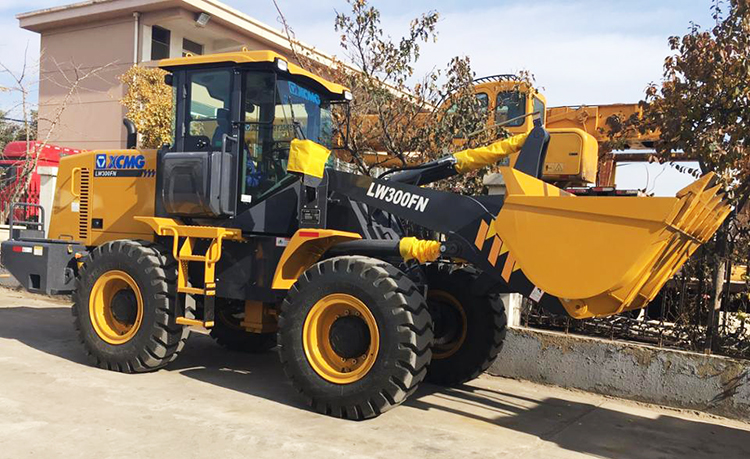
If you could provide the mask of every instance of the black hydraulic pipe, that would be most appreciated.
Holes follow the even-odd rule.
[[[431,183],[440,180],[457,175],[459,175],[455,168],[456,160],[454,156],[450,155],[424,164],[403,169],[387,175],[387,180],[418,186]]]
[[[399,245],[401,240],[356,240],[352,241],[348,241],[337,244],[330,248],[325,255],[332,256],[359,255],[379,258],[400,257]]]

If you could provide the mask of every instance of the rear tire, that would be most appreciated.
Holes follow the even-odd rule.
[[[261,353],[269,350],[276,346],[276,333],[252,333],[245,330],[240,324],[244,315],[244,305],[241,301],[236,305],[232,302],[217,299],[217,306],[214,325],[211,329],[210,336],[215,340],[217,344],[231,351],[251,353]],[[218,304],[220,302],[224,304]]]
[[[507,318],[502,300],[495,294],[479,295],[473,294],[470,288],[476,277],[475,271],[469,268],[453,268],[447,265],[432,264],[427,267],[428,289],[427,301],[434,323],[433,359],[426,378],[428,382],[447,386],[458,385],[476,378],[490,367],[501,350],[506,333]]]
[[[176,280],[176,261],[156,244],[141,241],[119,240],[106,243],[94,249],[83,260],[74,294],[72,311],[76,330],[90,360],[98,367],[128,373],[148,372],[162,367],[175,359],[183,347],[189,332],[187,328],[176,324],[176,305],[174,301]]]
[[[315,411],[340,418],[360,420],[374,417],[402,403],[425,377],[431,357],[432,323],[424,299],[410,279],[394,266],[373,258],[345,256],[323,261],[309,268],[292,287],[282,305],[279,320],[279,352],[284,370],[296,389]]]

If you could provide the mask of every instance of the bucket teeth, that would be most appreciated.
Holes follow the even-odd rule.
[[[665,222],[671,233],[664,247],[645,271],[640,281],[637,281],[626,297],[622,299],[622,303],[618,311],[644,306],[655,297],[663,286],[682,266],[698,247],[710,239],[732,210],[725,200],[720,185],[713,185],[716,181],[714,175],[710,173],[678,192],[678,199],[671,217]],[[633,305],[638,298],[642,304]]]

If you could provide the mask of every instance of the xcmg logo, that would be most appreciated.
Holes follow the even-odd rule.
[[[142,169],[145,165],[145,157],[142,155],[114,155],[98,154],[96,157],[96,169]]]
[[[111,154],[102,153],[95,156],[95,166],[94,177],[155,177],[155,169],[144,169],[146,162],[145,155]]]

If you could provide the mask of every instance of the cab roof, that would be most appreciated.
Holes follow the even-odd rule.
[[[164,59],[159,62],[159,67],[167,69],[197,65],[219,63],[234,63],[238,64],[253,63],[273,63],[277,58],[288,62],[288,70],[290,74],[309,79],[323,86],[325,89],[334,94],[343,96],[345,91],[349,91],[349,89],[341,85],[329,81],[302,68],[290,62],[283,56],[275,52],[267,50],[257,51],[244,51],[231,52],[205,55],[189,55],[184,57]]]

